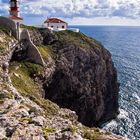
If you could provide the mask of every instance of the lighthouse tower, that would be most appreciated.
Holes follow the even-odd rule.
[[[17,39],[19,40],[20,39],[20,35],[21,31],[22,31],[20,27],[23,21],[23,18],[20,17],[19,4],[19,0],[10,0],[10,12],[9,10],[10,14],[10,17],[9,18],[14,21],[16,25]]]
[[[19,17],[19,1],[17,0],[10,0],[10,15],[12,16]]]
[[[19,0],[10,0],[10,19],[15,20],[13,21],[21,23],[23,19],[20,17],[19,4]]]

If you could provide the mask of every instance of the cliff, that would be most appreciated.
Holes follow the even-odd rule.
[[[52,75],[51,79],[49,79],[49,85],[44,83],[45,91],[45,98],[49,99],[54,102],[58,104],[59,106],[68,108],[72,110],[76,111],[79,121],[88,126],[95,126],[107,121],[116,117],[118,113],[118,98],[119,86],[117,80],[117,73],[111,58],[111,54],[98,42],[92,38],[88,37],[81,33],[76,33],[71,31],[67,31],[57,32],[53,34],[45,30],[40,30],[40,35],[37,36],[40,38],[36,38],[36,33],[32,33],[32,39],[35,44],[39,46],[43,43],[45,45],[51,47],[54,55],[53,60],[55,61],[54,66],[55,64],[55,69]]]
[[[41,29],[36,29],[28,29],[30,33],[32,42],[36,45],[46,64],[45,66],[29,62],[26,56],[28,49],[24,40],[18,43],[14,38],[9,36],[5,30],[0,30],[0,51],[1,55],[0,60],[0,132],[0,139],[8,139],[15,140],[19,139],[34,140],[43,140],[47,139],[52,140],[81,140],[85,139],[96,140],[121,140],[126,139],[121,137],[94,127],[92,128],[86,127],[82,124],[89,126],[94,126],[111,119],[115,117],[118,112],[118,91],[117,74],[111,59],[110,53],[98,42],[80,33],[76,33],[68,31],[53,33],[47,30]]]

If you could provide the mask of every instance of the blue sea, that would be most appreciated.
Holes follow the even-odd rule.
[[[72,26],[80,29],[80,31],[98,40],[99,41],[111,52],[114,64],[117,69],[118,73],[118,79],[120,83],[119,103],[120,105],[120,113],[116,119],[109,122],[103,126],[104,129],[109,130],[115,133],[129,138],[133,140],[140,140],[140,27],[136,27],[104,26]]]

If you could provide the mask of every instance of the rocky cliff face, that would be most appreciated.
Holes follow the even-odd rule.
[[[17,44],[16,40],[0,30],[0,55],[1,53],[0,62],[0,139],[23,140],[23,139],[30,140],[82,140],[86,139],[95,140],[123,140],[124,138],[115,135],[109,132],[104,131],[97,128],[87,128],[77,121],[78,116],[81,122],[87,125],[92,126],[112,118],[115,117],[118,110],[118,104],[117,100],[118,96],[118,87],[116,71],[113,65],[110,54],[107,50],[103,48],[101,44],[90,38],[82,34],[73,33],[68,31],[55,33],[51,33],[47,30],[37,30],[31,31],[32,37],[32,41],[36,44],[46,63],[45,67],[29,62],[20,54],[29,50],[25,47],[23,42],[21,51],[19,48],[21,44]],[[13,52],[13,46],[17,45],[16,53],[13,54],[12,62],[10,62],[11,56]],[[76,111],[76,113],[65,108],[63,109],[59,107],[66,107]],[[45,92],[46,99],[42,98]],[[59,104],[57,105],[49,100],[51,100]],[[19,50],[20,55],[17,55]]]
[[[49,80],[49,85],[44,83],[45,93],[46,91],[45,97],[50,100],[57,103],[59,106],[68,108],[75,111],[79,117],[79,121],[86,125],[90,126],[94,126],[107,121],[116,117],[118,113],[118,96],[119,86],[117,80],[117,73],[111,58],[111,54],[98,42],[88,37],[81,33],[75,33],[70,31],[58,32],[53,34],[45,30],[39,31],[44,39],[43,45],[51,45],[53,49],[55,65],[56,69],[53,73],[51,80]]]

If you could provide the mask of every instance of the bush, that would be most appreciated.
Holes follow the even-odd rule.
[[[7,34],[8,35],[10,35],[11,31],[10,29],[3,26],[0,26],[0,30]]]

